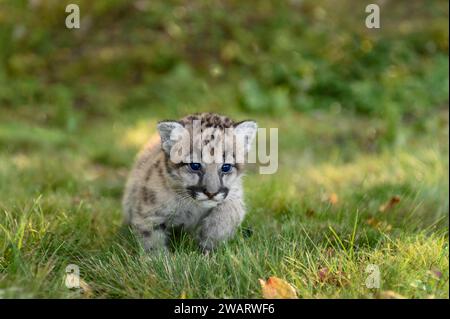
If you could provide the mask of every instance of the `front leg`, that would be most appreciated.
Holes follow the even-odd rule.
[[[212,210],[202,221],[198,230],[197,239],[201,248],[204,252],[208,252],[214,249],[218,244],[227,240],[231,237],[244,218],[245,210],[243,203],[237,200],[229,200],[214,208]]]

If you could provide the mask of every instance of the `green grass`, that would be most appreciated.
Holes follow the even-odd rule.
[[[170,256],[148,256],[122,227],[120,201],[127,170],[133,160],[138,145],[155,132],[154,127],[143,123],[155,123],[150,114],[130,115],[115,122],[113,129],[107,119],[80,130],[73,135],[58,129],[35,128],[9,118],[2,120],[0,139],[1,214],[0,219],[0,288],[3,297],[83,297],[79,292],[67,289],[64,285],[65,266],[73,263],[80,266],[82,277],[93,289],[88,297],[158,297],[162,298],[235,297],[261,297],[258,279],[276,275],[292,283],[301,298],[362,297],[378,297],[381,291],[392,290],[408,298],[448,298],[448,132],[448,115],[443,111],[430,116],[427,132],[418,136],[411,125],[402,125],[403,141],[394,147],[368,147],[363,135],[377,127],[384,130],[378,121],[350,116],[288,117],[278,120],[280,131],[280,166],[277,174],[264,176],[251,171],[246,178],[246,195],[249,211],[242,229],[232,241],[210,256],[202,256],[189,236],[174,237]],[[365,269],[369,263],[378,265],[381,272],[381,289],[367,289],[364,284],[367,276]],[[379,207],[395,195],[400,196],[400,203],[387,212],[380,212]],[[319,269],[328,268],[332,279],[320,280]],[[273,119],[258,117],[261,126],[270,126]],[[326,199],[334,192],[339,198],[333,205]],[[432,274],[438,271],[443,275],[439,278]],[[369,224],[370,217],[379,223]]]
[[[323,0],[242,2],[238,1],[148,1],[79,1],[83,28],[77,31],[64,29],[64,1],[48,1],[0,0],[0,297],[79,298],[178,297],[262,297],[258,279],[276,275],[292,284],[301,298],[380,298],[389,290],[408,298],[449,298],[448,235],[449,206],[448,27],[448,1],[386,1],[381,4],[382,29],[369,31],[364,25],[364,2]],[[279,171],[264,177],[251,168],[245,181],[248,215],[235,238],[207,257],[201,254],[189,236],[175,236],[169,256],[147,256],[122,225],[121,198],[126,177],[138,150],[154,132],[157,120],[180,117],[195,111],[221,112],[237,119],[255,118],[261,127],[279,128]],[[70,264],[79,265],[82,279],[91,287],[86,295],[64,287],[65,269]],[[365,285],[367,265],[378,265],[381,276],[381,288],[369,290]],[[379,208],[396,195],[401,201],[387,212]]]

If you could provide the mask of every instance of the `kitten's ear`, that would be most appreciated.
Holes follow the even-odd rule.
[[[246,120],[235,124],[234,127],[234,133],[237,137],[243,141],[244,145],[245,152],[248,152],[255,137],[257,132],[257,123],[254,121],[250,120]]]
[[[157,126],[158,131],[161,138],[161,145],[163,150],[168,154],[170,154],[170,150],[175,143],[179,140],[185,129],[179,122],[175,121],[160,121]]]

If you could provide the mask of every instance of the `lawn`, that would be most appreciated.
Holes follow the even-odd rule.
[[[193,9],[176,1],[158,2],[145,8],[143,0],[131,5],[129,1],[77,1],[89,11],[90,32],[76,34],[57,25],[65,15],[62,4],[50,1],[31,9],[22,1],[5,1],[0,4],[0,24],[0,93],[0,298],[262,298],[259,280],[275,276],[292,284],[299,298],[449,298],[449,221],[448,3],[434,0],[421,14],[404,13],[398,5],[388,1],[383,32],[368,31],[360,22],[365,13],[347,20],[343,14],[354,7],[348,0],[334,11],[332,1],[306,1],[302,4],[268,1],[253,8],[236,1],[207,3],[193,0]],[[139,148],[155,133],[157,120],[179,117],[198,110],[224,113],[236,119],[254,118],[261,127],[279,129],[279,169],[274,175],[261,175],[252,167],[244,179],[248,214],[235,238],[210,255],[202,255],[189,235],[173,236],[170,255],[147,255],[122,224],[121,199],[125,181]],[[83,289],[68,289],[65,284],[66,266],[73,264],[79,266]],[[367,288],[366,281],[374,264],[380,270],[380,288]]]

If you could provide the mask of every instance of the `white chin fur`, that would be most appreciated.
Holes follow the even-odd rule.
[[[213,197],[213,200],[209,200],[209,199],[205,194],[201,193],[197,193],[196,195],[196,199],[202,201],[221,201],[225,199],[224,193],[220,193],[217,195]]]
[[[204,199],[205,201],[209,198],[204,194],[199,192],[197,193],[196,194],[196,199],[199,200],[203,201]]]
[[[203,200],[205,201],[200,201],[199,203],[202,207],[207,208],[211,208],[216,207],[219,203],[219,202],[211,200]]]

